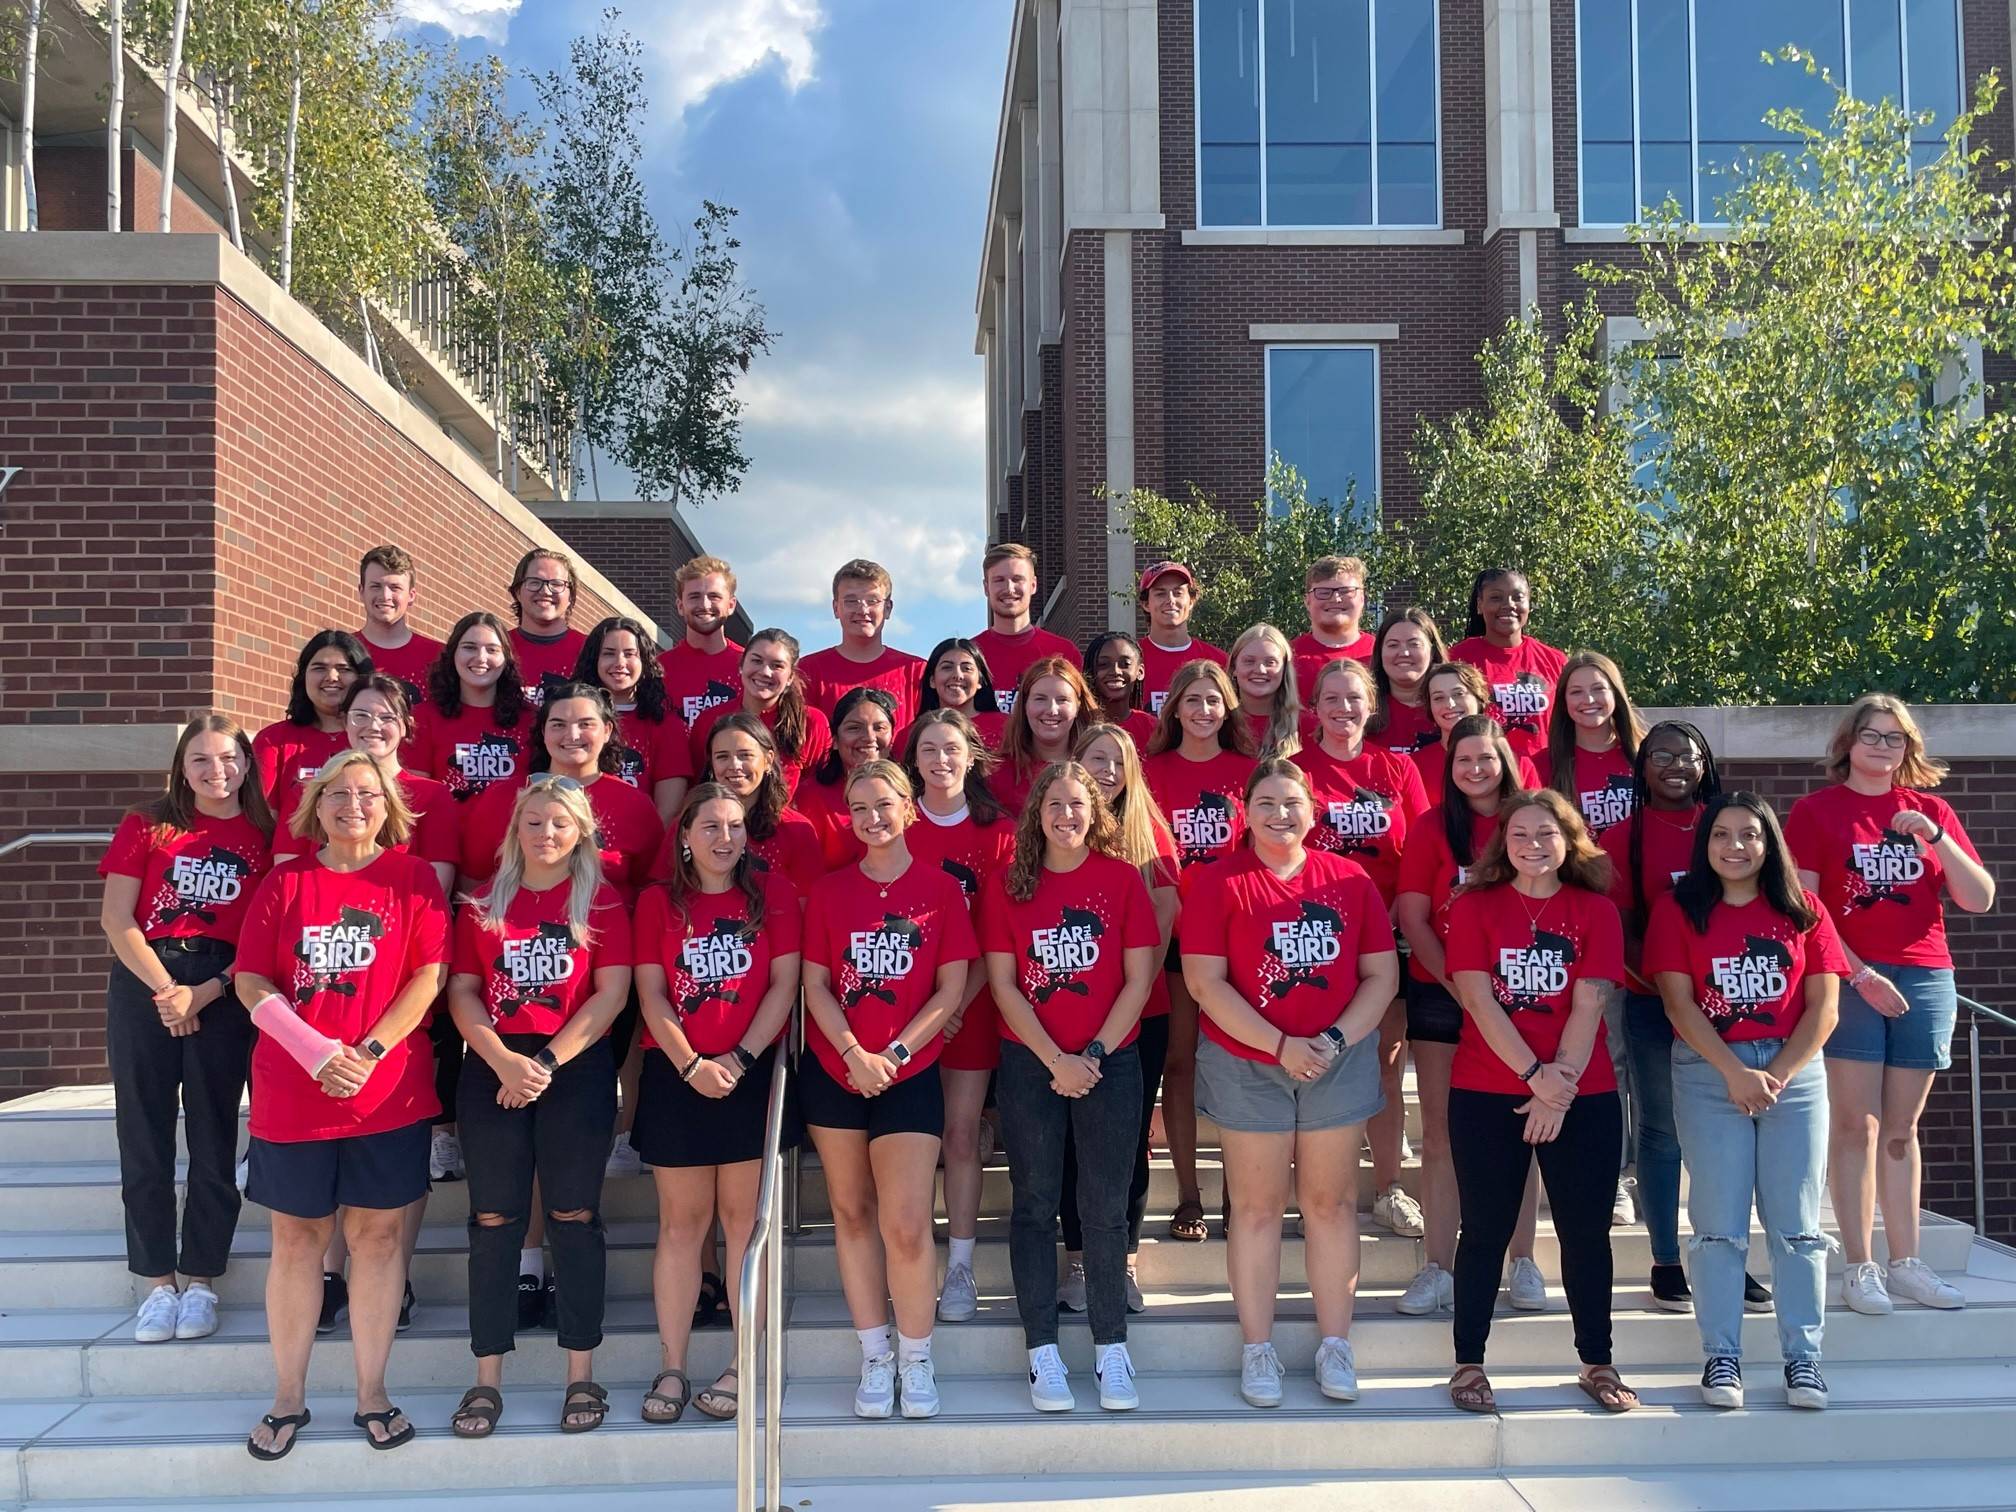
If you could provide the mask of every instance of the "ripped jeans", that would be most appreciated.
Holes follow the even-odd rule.
[[[1705,1357],[1741,1356],[1744,1281],[1753,1193],[1766,1240],[1781,1351],[1786,1361],[1819,1359],[1829,1243],[1820,1226],[1829,1120],[1826,1078],[1817,1054],[1790,1080],[1775,1103],[1760,1116],[1747,1115],[1731,1101],[1722,1074],[1678,1038],[1672,1052],[1674,1117],[1689,1176],[1690,1278]],[[1727,1047],[1747,1066],[1762,1070],[1780,1050],[1783,1040],[1733,1042]]]

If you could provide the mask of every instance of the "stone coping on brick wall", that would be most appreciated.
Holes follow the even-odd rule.
[[[1686,720],[1699,727],[1719,760],[1820,760],[1848,705],[1810,706],[1744,706],[1673,708],[1641,707],[1640,714],[1648,725],[1662,719]],[[1932,754],[1949,761],[2016,757],[2016,704],[1981,704],[1977,705],[1918,705],[1912,707]]]
[[[90,285],[105,284],[212,285],[223,289],[308,357],[494,513],[534,544],[565,550],[565,542],[540,516],[510,493],[432,419],[381,377],[354,351],[226,239],[218,235],[63,231],[0,233],[0,284]],[[657,630],[656,623],[590,564],[577,563],[582,584],[615,609]],[[0,769],[24,769],[1,761]]]

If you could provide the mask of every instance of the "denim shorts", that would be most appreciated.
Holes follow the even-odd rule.
[[[1311,1082],[1296,1081],[1275,1061],[1255,1061],[1234,1054],[1207,1037],[1200,1040],[1196,1062],[1197,1102],[1199,1110],[1221,1127],[1236,1132],[1279,1133],[1336,1128],[1361,1123],[1383,1110],[1385,1101],[1379,1078],[1378,1039],[1376,1033],[1343,1051],[1324,1073]]]
[[[1857,1061],[1901,1068],[1940,1071],[1951,1067],[1950,1049],[1958,1012],[1954,974],[1951,969],[1866,963],[1895,984],[1910,1009],[1897,1019],[1881,1015],[1844,980],[1839,1002],[1839,1020],[1823,1051],[1828,1058]]]

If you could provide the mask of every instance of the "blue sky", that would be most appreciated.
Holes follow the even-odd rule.
[[[688,512],[701,541],[736,564],[744,603],[758,624],[781,623],[813,649],[837,638],[830,610],[830,571],[856,554],[882,560],[896,578],[893,642],[922,653],[940,638],[985,627],[978,566],[983,540],[985,438],[981,360],[973,355],[973,300],[1012,12],[1012,0],[632,0],[621,22],[644,42],[652,114],[646,173],[656,215],[670,232],[686,226],[705,197],[736,206],[746,274],[782,338],[745,380],[745,448],[753,460],[739,495]],[[520,70],[548,69],[564,58],[567,38],[596,26],[601,0],[403,0],[402,9],[424,37],[458,36],[465,51],[489,48]],[[603,466],[603,495],[616,498],[620,482]]]

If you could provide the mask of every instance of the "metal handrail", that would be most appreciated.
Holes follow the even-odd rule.
[[[781,1149],[789,1060],[786,1048],[777,1049],[768,1107],[755,1219],[738,1281],[737,1369],[743,1406],[736,1416],[737,1508],[781,1512],[783,1501],[781,1459],[784,1335],[782,1311],[784,1227],[782,1211]],[[763,1347],[762,1383],[764,1460],[760,1494],[758,1489],[755,1410],[759,1336]],[[759,1311],[757,1294],[767,1286]]]
[[[17,851],[39,844],[108,844],[114,837],[112,832],[77,830],[71,831],[32,832],[0,843],[0,859]]]
[[[2011,1030],[2016,1030],[2016,1018],[1964,996],[1958,996],[1958,1004],[1969,1012],[1968,1035],[1974,1217],[1975,1238],[1986,1238],[1985,1165],[1980,1048],[1980,1024],[1983,1016]]]

